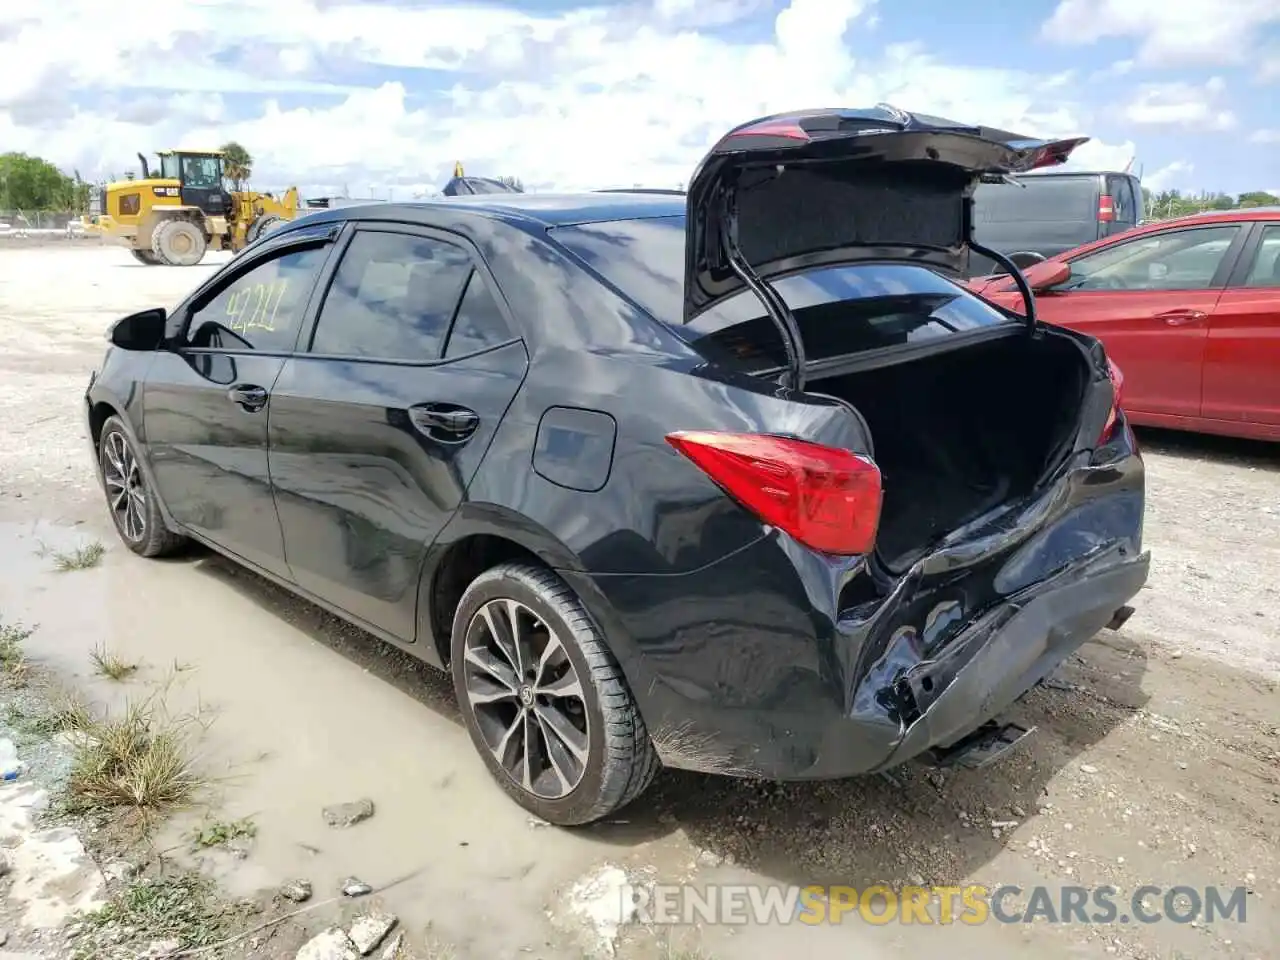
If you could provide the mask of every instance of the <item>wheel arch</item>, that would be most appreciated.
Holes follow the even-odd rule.
[[[151,492],[167,524],[174,530],[179,529],[156,483],[148,447],[140,438],[139,432],[129,415],[129,404],[122,402],[114,395],[106,394],[95,388],[95,395],[86,397],[88,423],[96,471],[101,472],[100,455],[101,436],[107,420],[114,416],[119,420],[133,448],[137,461]]]
[[[449,664],[452,621],[464,591],[484,571],[506,562],[525,562],[553,570],[583,570],[580,559],[545,528],[510,509],[496,505],[468,503],[463,505],[427,551],[419,582],[417,610],[417,637],[419,641],[432,640],[422,651],[444,668]]]

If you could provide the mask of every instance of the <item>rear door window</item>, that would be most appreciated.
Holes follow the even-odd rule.
[[[513,334],[484,276],[478,270],[473,270],[468,281],[443,353],[445,358],[454,358],[477,352],[513,340]]]
[[[1117,229],[1125,228],[1135,225],[1140,218],[1135,198],[1131,179],[1126,176],[1114,176],[1108,178],[1108,194],[1112,199],[1114,214],[1114,223]]]
[[[1260,242],[1244,283],[1248,287],[1280,287],[1280,225],[1268,225],[1263,230]]]
[[[351,240],[335,273],[318,318],[311,345],[311,353],[348,357],[426,362],[439,359],[456,308],[472,267],[469,255],[460,247],[432,237],[378,230],[360,230]]]

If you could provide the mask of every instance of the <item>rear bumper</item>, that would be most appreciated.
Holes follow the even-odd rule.
[[[835,778],[878,771],[936,748],[948,748],[1000,714],[1107,624],[1139,591],[1148,577],[1149,555],[1141,549],[1144,471],[1136,453],[1102,465],[1081,467],[1015,517],[1002,517],[953,546],[933,553],[896,581],[858,557],[847,561],[817,556],[776,533],[703,570],[677,577],[613,577],[564,572],[601,626],[623,668],[661,759],[670,767],[781,780]]]
[[[933,747],[946,747],[1000,714],[1084,643],[1103,629],[1145,583],[1149,570],[1149,552],[1127,560],[1112,551],[1089,564],[1069,571],[1057,580],[1044,584],[1029,597],[1002,605],[975,624],[948,646],[944,655],[911,668],[899,683],[902,701],[912,709],[900,740],[882,766],[899,764]]]

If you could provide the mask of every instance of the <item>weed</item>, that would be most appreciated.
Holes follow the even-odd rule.
[[[138,814],[145,822],[156,815],[189,803],[204,782],[195,769],[187,729],[188,720],[171,718],[155,710],[150,699],[142,703],[128,705],[122,716],[94,720],[84,729],[85,737],[76,745],[67,789],[66,808],[74,812],[99,812],[123,808]]]
[[[99,541],[94,541],[84,546],[78,547],[71,551],[53,553],[54,568],[60,572],[67,572],[92,568],[99,565],[105,553],[105,546]]]
[[[99,646],[90,654],[96,672],[115,681],[122,681],[136,673],[141,663],[127,661],[116,654],[109,652],[104,646]]]
[[[191,872],[155,878],[139,878],[130,882],[99,909],[82,917],[81,933],[77,939],[74,957],[78,960],[97,960],[119,949],[123,934],[141,941],[139,946],[158,939],[176,939],[184,950],[203,947],[219,942],[226,934],[233,919],[233,906],[218,901],[212,881]],[[127,955],[138,955],[139,951],[131,951]]]
[[[57,690],[49,696],[49,709],[39,713],[27,713],[15,704],[10,704],[6,709],[6,719],[11,726],[29,735],[49,737],[64,732],[85,731],[93,724],[94,720],[89,708],[76,694],[68,690]]]
[[[33,634],[35,628],[26,628],[19,624],[0,623],[0,675],[15,685],[21,686],[26,681],[29,671],[29,665],[22,648],[23,642]]]
[[[233,821],[216,821],[205,825],[195,830],[192,837],[193,845],[198,848],[207,848],[223,845],[238,839],[251,839],[257,835],[257,826],[249,817]]]

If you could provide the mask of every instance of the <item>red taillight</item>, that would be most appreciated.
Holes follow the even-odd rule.
[[[1124,377],[1122,371],[1109,357],[1107,361],[1109,377],[1111,381],[1113,390],[1113,401],[1104,428],[1100,436],[1100,442],[1106,442],[1111,438],[1121,407],[1124,382]]]
[[[868,553],[874,547],[882,502],[881,474],[873,460],[855,453],[802,440],[764,435],[709,432],[679,432],[668,435],[666,440],[701,469],[739,503],[769,525],[776,526],[804,545],[827,554],[855,555]]]
[[[1099,222],[1113,222],[1115,218],[1115,211],[1113,199],[1110,195],[1100,195],[1097,217]]]

